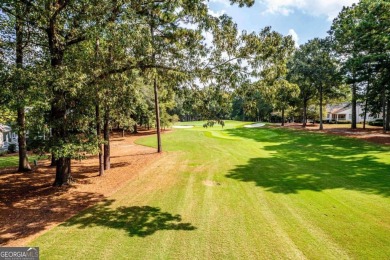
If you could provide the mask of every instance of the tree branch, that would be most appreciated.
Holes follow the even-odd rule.
[[[57,8],[54,12],[50,19],[55,20],[56,18],[63,9],[69,4],[69,0],[58,0],[56,4],[57,5],[59,6]]]
[[[71,46],[71,45],[79,43],[86,40],[87,39],[85,35],[82,35],[80,36],[70,40],[65,43],[65,46]]]

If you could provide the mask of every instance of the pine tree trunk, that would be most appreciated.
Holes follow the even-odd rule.
[[[387,101],[387,109],[386,120],[384,121],[385,129],[386,133],[388,131],[390,131],[390,103],[388,99]]]
[[[157,77],[158,76],[155,76],[154,81],[154,88],[155,106],[156,119],[157,137],[157,152],[160,153],[162,152],[161,140],[161,136],[160,119],[159,105],[158,96]]]
[[[104,164],[103,149],[103,145],[99,143],[98,145],[99,151],[98,155],[99,161],[99,176],[103,176],[104,174]],[[100,139],[101,130],[101,126],[100,109],[99,104],[97,104],[95,108],[96,110],[96,128],[97,138]]]
[[[352,116],[351,129],[356,129],[357,127],[356,121],[357,116],[356,118],[357,111],[356,113],[357,100],[356,85],[355,82],[352,86]]]
[[[308,101],[304,100],[303,109],[303,122],[302,127],[306,128],[304,127],[306,127],[307,117],[307,102]]]
[[[56,166],[56,159],[54,155],[54,153],[52,153],[51,156],[51,162],[50,166],[52,167]]]
[[[103,176],[104,174],[104,163],[103,144],[100,143],[101,131],[101,124],[100,107],[99,103],[100,101],[98,93],[96,98],[97,102],[97,103],[95,107],[96,127],[96,132],[98,140],[98,147],[99,153],[98,151],[99,167],[99,176]],[[99,50],[100,42],[99,38],[97,38],[95,44],[95,56],[96,62],[98,62],[99,54]],[[99,92],[99,88],[97,91]]]
[[[157,152],[160,153],[162,152],[161,141],[161,136],[160,117],[159,102],[158,97],[158,93],[157,76],[157,72],[156,70],[156,75],[154,75],[154,96],[155,110],[156,122],[157,142]],[[150,32],[152,39],[152,44],[154,48],[154,29],[153,25],[150,25]],[[153,58],[153,65],[156,65],[156,54],[154,51],[153,55],[152,60]]]
[[[24,172],[31,171],[31,167],[29,164],[27,156],[26,133],[25,115],[24,98],[24,93],[25,89],[21,81],[20,73],[23,68],[23,60],[24,56],[23,47],[23,22],[20,17],[22,13],[18,3],[16,5],[16,13],[17,11],[16,20],[16,24],[15,28],[16,36],[16,57],[17,77],[15,82],[17,93],[17,113],[18,135],[19,157],[19,163],[18,172]]]
[[[18,110],[18,120],[17,118],[19,130],[18,131],[18,135],[19,155],[19,164],[18,171],[20,172],[24,172],[31,171],[31,167],[28,161],[27,154],[26,136],[25,125],[25,111],[23,107],[19,107]]]
[[[320,125],[319,130],[323,130],[323,121],[322,116],[323,118],[323,113],[322,109],[323,111],[322,105],[323,107],[323,89],[321,85],[320,87]]]
[[[53,151],[51,154],[51,159],[50,157],[51,162],[50,167],[55,167],[56,165],[56,159]],[[50,130],[50,138],[52,142],[54,138],[53,135],[53,127],[51,127]],[[53,111],[53,107],[52,106],[51,111]]]
[[[109,170],[110,168],[110,142],[109,121],[110,111],[108,107],[106,107],[104,117],[104,130],[103,128],[104,134],[104,142],[105,140],[104,147],[104,170]]]
[[[383,132],[386,133],[386,120],[387,122],[386,109],[387,111],[386,106],[387,102],[386,101],[386,88],[385,84],[383,84],[382,91],[382,97],[383,95],[382,104],[383,121]]]
[[[368,96],[370,88],[370,75],[367,83],[367,87],[365,95],[365,99],[364,114],[363,125],[363,129],[367,128],[366,127],[366,122],[368,106]]]

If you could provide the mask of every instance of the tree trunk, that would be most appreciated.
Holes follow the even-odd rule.
[[[323,110],[322,112],[323,108],[323,89],[321,85],[320,88],[320,125],[319,130],[323,130]]]
[[[62,96],[62,95],[55,91],[55,101],[52,107],[51,115],[53,126],[53,138],[55,143],[57,143],[61,140],[67,140],[66,117],[66,110],[60,105],[56,105],[61,103],[58,98]],[[56,163],[56,176],[54,181],[53,186],[59,186],[66,185],[70,184],[71,180],[71,158],[67,157],[56,158],[55,165]]]
[[[357,127],[356,121],[357,117],[356,114],[357,116],[356,108],[357,104],[357,100],[356,85],[357,84],[353,83],[352,88],[352,105],[351,103],[352,109],[352,116],[351,129],[356,129]]]
[[[162,152],[161,140],[161,136],[160,119],[159,105],[158,96],[157,77],[158,76],[155,76],[154,81],[154,88],[155,106],[156,119],[157,137],[157,152],[160,153]]]
[[[65,90],[55,88],[54,82],[50,82],[50,86],[53,93],[53,97],[51,103],[51,114],[52,134],[53,144],[58,144],[61,140],[66,142],[68,133],[67,131]],[[48,27],[46,31],[48,38],[48,42],[50,54],[50,64],[53,71],[59,70],[62,65],[65,49],[65,47],[59,43],[59,37],[57,16],[52,16],[48,22]],[[56,177],[53,185],[58,186],[69,184],[71,171],[71,159],[69,158],[61,157],[56,159]],[[47,11],[51,11],[52,5],[46,5]]]
[[[383,121],[383,132],[386,133],[386,123],[387,119],[386,112],[386,89],[385,84],[383,84],[382,93],[383,98],[382,101],[382,105]]]
[[[71,173],[71,159],[69,158],[60,158],[55,162],[57,162],[56,169],[56,176],[55,181],[53,184],[53,186],[59,186],[68,185],[70,184],[72,180]]]
[[[23,107],[19,107],[18,110],[18,120],[17,118],[19,130],[18,131],[18,135],[19,155],[19,164],[18,171],[20,172],[24,172],[31,171],[31,167],[29,164],[27,156],[26,134],[25,127],[25,111]]]
[[[306,128],[304,127],[306,127],[307,117],[307,100],[304,100],[303,105],[303,122],[302,127]]]
[[[103,176],[104,174],[104,165],[103,144],[100,144],[101,125],[100,110],[99,104],[97,104],[95,108],[96,108],[96,129],[97,137],[99,141],[98,147],[99,149],[98,157],[99,159],[99,176]],[[99,100],[98,101],[99,103]]]
[[[134,124],[134,129],[133,133],[136,134],[138,133],[138,130],[137,123]]]
[[[52,154],[51,152],[51,162],[50,166],[52,167],[56,166],[56,159],[53,152]]]
[[[387,109],[386,120],[384,121],[385,129],[386,132],[390,130],[390,103],[388,99],[387,102]]]
[[[17,93],[17,113],[18,135],[19,157],[19,163],[18,172],[24,172],[31,171],[31,167],[29,164],[27,156],[26,133],[25,115],[24,98],[25,87],[22,83],[20,74],[23,67],[23,60],[24,56],[23,47],[23,22],[20,17],[22,13],[18,3],[16,6],[16,13],[17,11],[16,20],[16,24],[15,28],[16,34],[16,58],[17,76],[15,81]]]
[[[368,100],[365,100],[364,112],[363,121],[363,129],[366,129],[366,122],[367,114]]]
[[[284,119],[284,113],[285,111],[283,107],[282,110],[282,122],[281,126],[282,126],[286,125],[284,124],[285,120],[284,121],[285,117]]]
[[[157,152],[160,153],[162,152],[161,140],[161,136],[160,117],[159,102],[158,98],[158,94],[157,75],[157,69],[156,69],[154,77],[154,98],[155,108],[156,122],[157,142]],[[152,38],[152,42],[153,48],[155,47],[154,44],[154,29],[153,25],[150,25],[150,33]],[[153,64],[155,67],[156,63],[156,55],[155,50],[152,56]]]
[[[58,164],[56,164],[56,159],[53,151],[51,154],[51,162],[50,167],[54,167]],[[51,127],[50,130],[50,138],[52,142],[54,138],[53,135],[53,127]],[[53,107],[52,105],[51,112],[52,113],[53,111]]]
[[[97,94],[96,99],[97,102],[95,107],[96,127],[96,133],[98,141],[98,147],[99,153],[98,151],[99,165],[99,176],[103,176],[104,174],[104,162],[103,145],[100,141],[101,133],[101,125],[100,106],[100,99],[98,94]],[[96,63],[98,63],[100,42],[99,38],[97,38],[95,44],[95,57]],[[99,92],[99,88],[97,88],[97,93],[98,93]]]
[[[110,111],[108,107],[106,107],[104,117],[104,130],[103,128],[104,134],[104,139],[105,143],[104,144],[104,168],[105,170],[109,170],[110,168],[110,142],[109,137],[110,139],[109,124],[109,119]]]

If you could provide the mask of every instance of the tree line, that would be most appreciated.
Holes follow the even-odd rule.
[[[363,0],[349,7],[344,7],[333,22],[327,37],[313,39],[291,51],[278,53],[285,56],[277,62],[272,62],[269,67],[263,61],[261,72],[255,80],[241,82],[240,86],[229,90],[225,89],[221,91],[216,87],[193,91],[178,103],[176,113],[186,120],[193,118],[216,118],[221,117],[242,120],[270,120],[277,119],[284,123],[287,116],[292,120],[299,118],[305,128],[308,118],[318,120],[322,130],[323,109],[326,104],[333,103],[339,103],[349,101],[352,109],[351,128],[355,130],[357,116],[356,107],[359,102],[363,107],[363,128],[368,114],[382,114],[384,121],[384,131],[390,131],[390,88],[389,84],[390,38],[390,2],[381,0]],[[205,106],[211,108],[206,111],[201,110]],[[211,99],[212,94],[217,97]],[[210,101],[203,96],[209,97]]]
[[[246,120],[272,119],[277,109],[284,124],[285,118],[300,115],[304,127],[314,104],[319,108],[319,122],[322,130],[323,106],[333,100],[352,100],[352,128],[356,128],[356,104],[364,102],[365,114],[381,112],[385,120],[384,130],[390,129],[390,88],[389,84],[390,36],[390,2],[382,0],[364,0],[342,10],[331,26],[328,37],[321,39],[316,38],[296,48],[291,36],[284,36],[268,27],[258,32],[239,32],[233,20],[226,15],[215,17],[208,10],[207,0],[166,1],[154,0],[133,1],[129,0],[100,1],[92,0],[3,0],[0,5],[0,81],[1,85],[0,108],[5,111],[3,121],[15,121],[19,139],[19,171],[31,170],[27,157],[26,130],[48,137],[36,143],[42,151],[52,153],[52,165],[56,167],[55,186],[71,183],[71,159],[82,158],[86,153],[99,155],[99,175],[110,168],[110,129],[114,126],[137,132],[137,125],[154,126],[157,131],[158,152],[162,151],[160,129],[177,115],[183,120],[207,119],[212,120],[232,118]],[[230,0],[231,4],[247,7],[253,6],[254,0]]]
[[[115,125],[125,129],[136,128],[137,124],[153,125],[157,128],[158,152],[162,152],[160,136],[161,123],[170,119],[168,112],[176,107],[175,99],[186,89],[225,87],[234,88],[251,75],[259,74],[263,65],[280,62],[280,51],[290,50],[293,43],[291,37],[284,37],[268,28],[258,33],[239,33],[236,25],[229,16],[213,17],[208,10],[207,1],[196,0],[172,1],[145,0],[141,1],[120,0],[110,1],[78,0],[3,0],[0,5],[0,51],[1,81],[0,108],[14,114],[19,144],[19,171],[31,170],[27,156],[26,130],[37,135],[39,148],[52,154],[52,165],[56,167],[55,187],[71,183],[71,159],[83,157],[87,154],[99,154],[99,174],[110,168],[110,128]],[[253,5],[254,0],[232,0],[231,4],[237,4],[241,7]],[[249,60],[251,67],[241,66],[244,60]],[[206,35],[211,35],[212,43],[205,41]]]

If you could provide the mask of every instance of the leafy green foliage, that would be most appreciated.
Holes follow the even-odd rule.
[[[382,109],[384,116],[386,113],[386,105],[389,101],[388,67],[390,67],[389,58],[390,25],[389,21],[390,5],[389,1],[373,1],[363,0],[358,3],[344,8],[333,22],[330,32],[333,42],[333,46],[336,52],[340,55],[340,59],[343,65],[344,73],[347,83],[351,85],[352,91],[352,102],[356,102],[359,98],[366,102],[365,112],[379,113]]]
[[[329,101],[333,98],[337,98],[342,94],[339,90],[342,85],[341,75],[339,69],[337,61],[330,49],[330,44],[329,39],[320,39],[316,38],[301,46],[294,55],[289,64],[290,71],[288,77],[289,81],[298,85],[300,89],[300,97],[302,101],[304,110],[304,125],[306,122],[307,114],[307,109],[310,100],[316,97],[319,102],[320,112],[320,128],[322,128],[322,109],[325,100]]]

